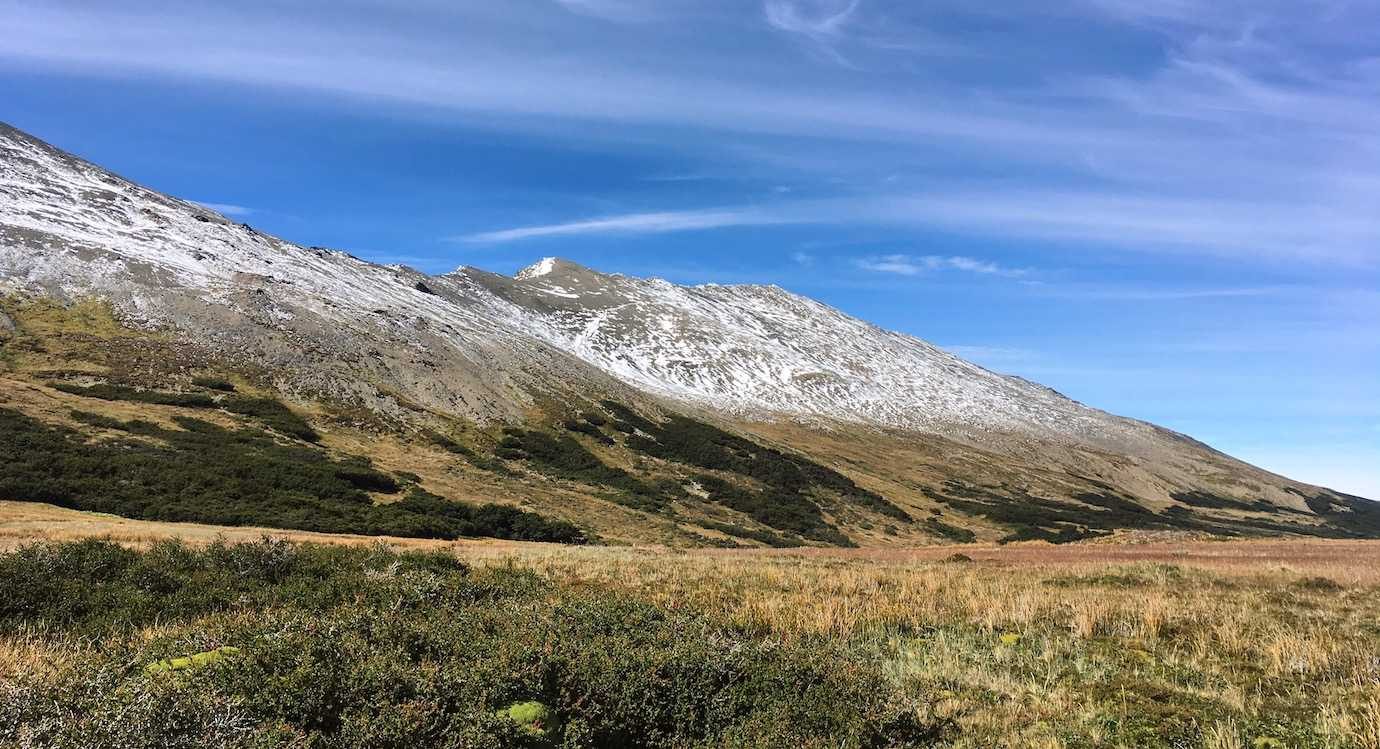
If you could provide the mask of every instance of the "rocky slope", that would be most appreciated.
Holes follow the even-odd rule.
[[[545,259],[510,278],[466,267],[441,276],[370,263],[341,252],[293,245],[190,203],[145,189],[9,127],[0,126],[0,291],[65,300],[104,298],[130,327],[168,332],[231,363],[253,364],[278,391],[300,398],[348,404],[405,427],[451,418],[480,425],[517,424],[540,415],[559,419],[562,406],[605,399],[696,413],[839,464],[921,512],[969,503],[1032,503],[1044,498],[1076,500],[1090,513],[1110,510],[1079,495],[1107,495],[1152,510],[1256,512],[1267,506],[1314,517],[1316,489],[1253,468],[1170,431],[1089,408],[1024,379],[995,374],[915,338],[882,329],[774,286],[678,286],[665,281],[604,274],[558,259]],[[975,523],[1012,524],[984,511],[985,504],[959,513]],[[1215,507],[1183,500],[1196,490],[1233,504]],[[850,459],[850,444],[889,445]],[[869,457],[890,452],[886,465]]]

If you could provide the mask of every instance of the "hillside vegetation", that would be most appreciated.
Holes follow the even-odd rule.
[[[860,747],[1230,749],[1380,749],[1380,585],[1374,544],[1340,542],[1233,543],[1162,549],[1147,557],[1192,562],[1099,563],[1093,547],[1066,556],[1047,546],[972,551],[1001,561],[924,559],[870,552],[660,552],[544,545],[458,546],[445,552],[399,553],[379,547],[337,548],[264,541],[193,548],[165,541],[139,552],[102,541],[29,545],[0,558],[0,746],[243,747]]]
[[[0,558],[0,665],[9,667],[0,696],[0,745],[163,747],[702,747],[725,746],[876,747],[915,745],[943,735],[944,723],[922,723],[909,699],[845,644],[818,639],[784,644],[699,612],[669,609],[604,588],[575,588],[515,567],[476,570],[448,555],[289,545],[270,541],[194,550],[171,542],[137,553],[103,541],[31,546]]]
[[[1330,491],[1288,489],[1297,507],[1257,499],[1249,502],[1200,489],[1174,492],[1156,505],[1123,493],[1098,478],[1014,469],[993,456],[932,437],[853,433],[846,437],[789,425],[733,425],[673,410],[644,399],[581,398],[540,402],[520,425],[469,423],[426,411],[378,388],[374,403],[392,398],[397,412],[370,410],[359,403],[288,388],[276,375],[249,362],[231,362],[172,336],[122,326],[109,308],[93,300],[64,305],[38,298],[0,299],[9,323],[0,344],[0,375],[13,400],[0,391],[0,439],[17,458],[0,468],[0,499],[39,501],[136,518],[443,539],[480,536],[525,540],[663,543],[675,546],[891,546],[978,541],[1068,543],[1137,528],[1229,537],[1296,535],[1348,538],[1380,536],[1380,506]]]

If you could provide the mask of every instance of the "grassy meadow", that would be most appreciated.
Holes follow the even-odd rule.
[[[0,744],[19,746],[614,746],[1276,747],[1380,748],[1380,543],[1327,541],[971,546],[914,550],[678,550],[410,540],[388,549],[374,541],[247,540],[250,532],[211,544],[170,542],[181,526],[124,521],[120,541],[10,542],[0,564]]]
[[[119,326],[101,304],[9,308],[19,333],[0,350],[0,679],[0,749],[12,747],[466,747],[815,747],[1380,749],[1380,542],[1316,538],[1205,540],[1210,531],[1278,533],[1280,518],[1249,518],[1210,495],[1183,497],[1229,518],[1134,512],[1115,496],[1083,495],[1083,507],[1009,501],[952,482],[937,498],[870,489],[825,464],[684,417],[653,421],[616,402],[593,405],[542,430],[490,429],[442,421],[403,435],[313,402],[285,402],[252,370],[228,378],[195,350]],[[1370,504],[1285,530],[1346,537],[1380,522]],[[917,465],[916,453],[894,453],[886,464]],[[1047,526],[1063,546],[1032,540]],[[949,465],[951,455],[935,453],[925,465]],[[863,458],[830,450],[842,466]]]

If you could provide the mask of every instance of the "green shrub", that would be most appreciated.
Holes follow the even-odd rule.
[[[662,510],[668,498],[665,493],[633,476],[623,469],[607,465],[576,440],[567,435],[556,436],[535,430],[509,429],[495,451],[496,455],[505,459],[529,461],[542,473],[556,478],[610,488],[617,492],[610,498],[634,508],[655,512]]]
[[[203,552],[175,546],[134,553],[98,543],[34,546],[0,557],[0,570],[23,576],[0,575],[0,592],[25,594],[21,582],[42,582],[40,571],[47,563],[63,570],[71,591],[45,591],[38,608],[4,618],[6,626],[53,626],[102,638],[102,647],[74,649],[69,666],[52,677],[21,675],[0,692],[0,745],[187,747],[665,747],[786,746],[859,748],[927,745],[944,738],[947,722],[921,722],[914,702],[897,691],[875,660],[822,640],[783,641],[755,637],[724,622],[684,611],[669,611],[606,589],[558,587],[512,567],[473,571],[437,555],[401,555],[376,549],[337,549],[273,544],[219,545]],[[223,650],[235,647],[234,657],[206,658],[196,666],[150,676],[141,665]],[[154,620],[161,624],[153,638],[116,636],[122,628]],[[151,596],[136,581],[161,572],[164,592]],[[262,561],[242,576],[229,560],[238,557]],[[57,619],[51,607],[71,606],[87,617]],[[255,569],[274,569],[278,580],[268,580]],[[233,607],[234,617],[206,616]],[[108,607],[129,620],[104,616]]]
[[[936,518],[927,518],[924,525],[928,531],[956,543],[973,543],[976,539],[976,535],[973,531],[946,523]]]
[[[199,376],[193,378],[192,382],[196,386],[224,392],[236,392],[236,386],[229,381],[221,378]]]
[[[219,406],[233,413],[249,416],[280,433],[298,438],[310,442],[317,442],[320,438],[319,434],[313,430],[307,422],[279,401],[269,398],[229,397],[220,401]]]
[[[85,386],[59,382],[52,385],[55,389],[74,395],[111,401],[126,401],[168,406],[195,408],[214,408],[218,404],[211,396],[201,393],[168,393],[141,389],[107,383]]]
[[[99,425],[157,439],[89,442],[73,430],[51,427],[14,411],[0,408],[0,491],[0,496],[143,519],[277,527],[326,532],[444,538],[478,535],[581,544],[585,537],[571,524],[500,506],[474,506],[442,500],[374,505],[367,492],[399,492],[396,479],[371,467],[365,458],[334,460],[322,450],[299,443],[285,444],[262,431],[250,429],[231,430],[200,420],[177,417],[178,430],[141,422],[100,421]]]
[[[565,429],[572,432],[582,433],[592,437],[601,443],[607,445],[612,445],[616,442],[604,433],[598,426],[585,420],[569,419],[562,423]]]
[[[633,426],[625,442],[629,448],[648,456],[689,466],[734,473],[766,486],[756,492],[707,475],[696,477],[715,501],[771,527],[837,545],[853,545],[844,535],[826,521],[822,510],[810,495],[815,489],[836,493],[844,500],[907,523],[912,520],[904,510],[877,494],[857,486],[851,479],[802,455],[787,454],[694,419],[674,414],[658,424],[615,402],[603,400],[602,405],[615,417],[615,429],[621,423]]]
[[[320,437],[307,422],[279,401],[270,398],[226,397],[217,400],[204,393],[170,393],[138,389],[126,386],[105,383],[84,387],[69,383],[58,382],[51,385],[56,389],[70,394],[113,401],[126,401],[178,407],[208,409],[221,408],[233,413],[248,416],[283,434],[312,442],[319,441]]]

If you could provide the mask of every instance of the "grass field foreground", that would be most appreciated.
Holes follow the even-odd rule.
[[[363,547],[330,552],[315,544],[274,546],[298,555],[353,554],[300,596],[302,580],[269,581],[253,592],[220,590],[213,563],[175,596],[123,575],[118,586],[79,582],[101,566],[65,570],[72,586],[17,611],[23,575],[6,574],[0,662],[11,741],[23,716],[45,709],[106,716],[152,688],[146,664],[234,647],[237,655],[160,681],[158,696],[190,722],[180,744],[286,745],[311,738],[326,745],[501,746],[801,746],[1104,747],[1380,747],[1380,545],[1370,542],[1286,541],[1053,547],[1042,544],[897,551],[796,550],[788,552],[556,547],[542,544],[408,542],[427,556],[409,558],[356,540]],[[358,733],[368,726],[307,720],[300,705],[322,697],[301,692],[332,688],[330,712],[392,716],[388,736]],[[491,718],[506,707],[532,701],[551,709],[562,729],[533,738]],[[180,555],[147,528],[139,566],[152,576]],[[8,573],[21,561],[74,555],[70,543],[13,550],[3,559]],[[271,699],[280,708],[241,711],[236,735],[210,733],[231,707]],[[481,686],[436,682],[451,667],[487,673]],[[58,601],[92,601],[91,614],[53,614]],[[614,689],[627,701],[593,706],[583,694]],[[420,563],[427,570],[424,586],[402,572]],[[131,596],[143,602],[121,614],[115,612]],[[178,745],[156,732],[148,745]],[[487,645],[471,646],[474,631],[485,633]]]

